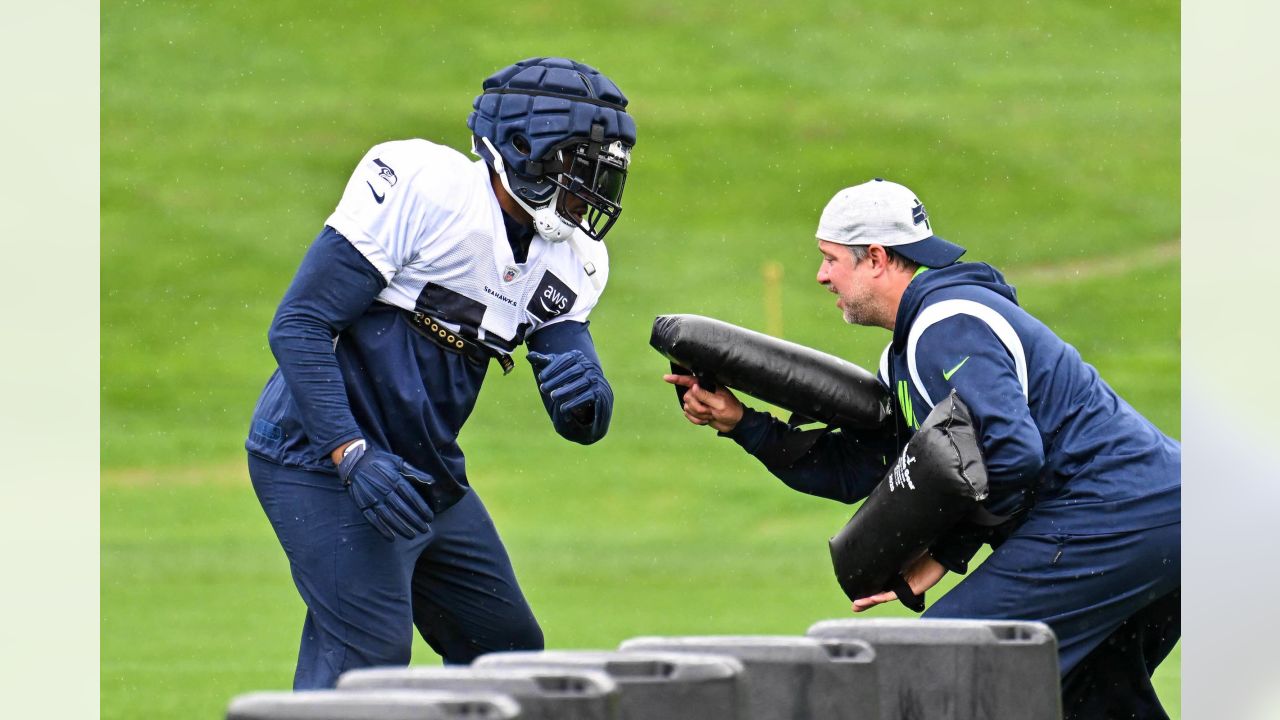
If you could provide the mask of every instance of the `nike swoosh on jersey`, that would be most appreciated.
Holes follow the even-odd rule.
[[[366,181],[366,185],[367,184],[375,200],[378,204],[382,204],[385,198],[385,192],[383,195],[379,195],[374,188],[370,182]]]
[[[956,372],[966,363],[970,356],[966,356],[961,362],[948,371],[943,371],[942,373],[944,380],[949,381],[950,377]]]

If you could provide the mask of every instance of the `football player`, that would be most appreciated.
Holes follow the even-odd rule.
[[[609,428],[613,397],[588,329],[588,318],[605,286],[610,268],[603,240],[618,218],[636,129],[624,95],[610,79],[591,67],[565,58],[532,58],[507,67],[485,80],[467,122],[477,160],[422,138],[377,144],[360,159],[333,213],[304,257],[274,317],[267,338],[278,365],[259,397],[246,444],[251,482],[290,563],[293,579],[307,607],[294,689],[331,688],[342,672],[356,667],[408,664],[414,628],[447,663],[462,664],[487,651],[543,648],[543,634],[518,585],[511,562],[477,491],[471,487],[457,439],[492,364],[510,373],[514,347],[525,343],[543,403],[557,433],[574,443],[594,444]]]

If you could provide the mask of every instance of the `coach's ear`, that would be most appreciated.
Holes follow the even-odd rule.
[[[890,264],[890,257],[888,252],[884,246],[874,243],[867,246],[867,258],[864,262],[868,263],[873,276],[877,277],[889,270]]]

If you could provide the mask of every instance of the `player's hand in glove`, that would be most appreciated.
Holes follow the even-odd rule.
[[[611,417],[613,394],[600,366],[578,349],[550,355],[531,351],[526,355],[534,369],[539,389],[557,432],[567,439],[584,444],[590,444],[602,438],[607,431]]]
[[[364,441],[357,441],[344,454],[338,467],[338,473],[366,520],[389,541],[393,541],[396,535],[409,539],[427,531],[434,514],[424,499],[412,485],[416,482],[425,482],[426,474],[412,467],[402,459],[392,454],[368,448]]]

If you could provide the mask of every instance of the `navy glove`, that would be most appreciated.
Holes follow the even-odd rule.
[[[567,439],[584,444],[590,444],[603,437],[607,431],[611,416],[613,394],[600,366],[579,350],[575,349],[567,352],[549,355],[531,351],[526,355],[534,369],[539,389],[557,432]]]
[[[427,531],[435,514],[412,484],[425,482],[426,474],[414,468],[396,455],[368,448],[364,441],[359,441],[343,456],[338,468],[338,473],[366,520],[389,541],[394,541],[396,534],[409,539]]]

